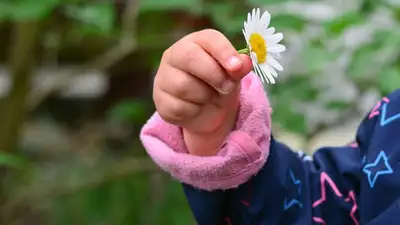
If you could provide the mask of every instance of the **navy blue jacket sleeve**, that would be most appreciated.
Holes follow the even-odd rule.
[[[351,145],[340,147],[325,147],[317,150],[313,157],[307,156],[294,152],[285,145],[272,138],[269,158],[263,168],[250,180],[237,188],[225,191],[205,192],[184,184],[185,193],[199,225],[259,225],[263,224],[276,225],[322,224],[343,225],[376,225],[399,224],[400,219],[400,174],[399,170],[400,150],[400,89],[389,96],[382,99],[363,120],[358,129],[355,141]]]

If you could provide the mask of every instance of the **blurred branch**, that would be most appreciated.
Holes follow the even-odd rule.
[[[10,46],[10,53],[9,64],[11,68],[13,84],[9,95],[1,102],[0,109],[0,151],[10,152],[16,149],[20,132],[26,115],[26,100],[30,90],[31,75],[33,70],[35,57],[34,55],[39,27],[39,21],[23,21],[15,23],[14,28],[12,42]],[[3,168],[0,172],[0,206],[3,206],[7,202],[8,198],[5,192],[3,184],[5,175],[7,175],[7,170]],[[0,223],[3,224],[8,220],[7,214],[0,213]]]
[[[33,71],[35,55],[34,55],[36,44],[39,24],[36,20],[31,22],[19,22],[15,24],[13,37],[12,39],[9,62],[11,67],[13,84],[10,92],[6,99],[2,103],[1,107],[0,128],[0,151],[10,151],[14,150],[18,139],[20,128],[22,126],[26,112],[26,102],[30,89],[31,76]]]
[[[166,186],[166,182],[165,177],[164,175],[159,173],[160,174],[152,174],[150,177],[148,187],[149,185],[150,193],[153,193],[152,194],[148,200],[147,204],[143,206],[145,207],[145,212],[149,212],[154,214],[152,215],[156,215],[160,206],[165,200],[166,192],[165,188]],[[156,217],[148,216],[148,213],[144,213],[140,218],[140,220],[139,224],[144,225],[151,225],[157,223],[155,219],[158,217]]]
[[[78,68],[74,71],[70,73],[61,75],[59,77],[52,86],[47,89],[37,93],[33,93],[30,107],[30,110],[34,110],[39,104],[49,96],[58,92],[69,86],[75,76],[78,76],[90,69],[95,69],[103,71],[107,69],[113,65],[118,62],[136,49],[137,45],[136,40],[136,22],[139,11],[139,0],[128,0],[128,2],[124,12],[122,16],[122,29],[120,37],[118,44],[103,54],[97,57],[90,62]]]
[[[72,184],[67,181],[62,183],[56,182],[53,184],[47,184],[43,186],[42,185],[36,190],[27,189],[22,196],[16,197],[9,201],[8,204],[0,208],[0,214],[8,215],[15,207],[28,202],[34,204],[39,201],[51,200],[55,198],[68,196],[89,190],[99,188],[102,186],[124,179],[126,179],[140,173],[161,173],[162,171],[153,163],[151,159],[142,157],[144,158],[137,158],[118,163],[105,171],[97,171],[95,175],[91,175],[87,176],[80,182]]]
[[[161,170],[153,163],[151,159],[147,158],[136,158],[119,163],[115,166],[113,166],[105,171],[98,171],[96,175],[88,177],[83,183],[73,184],[58,184],[46,190],[41,190],[37,192],[34,197],[36,200],[51,199],[70,195],[92,189],[95,189],[100,187],[132,176],[136,174],[143,173],[148,173],[161,172]]]
[[[337,119],[331,122],[326,123],[322,123],[318,125],[315,129],[305,135],[306,139],[306,140],[310,140],[315,136],[323,131],[335,126],[335,127],[344,125],[350,121],[349,117],[350,118],[354,117],[354,112],[358,112],[358,110],[356,106],[354,105],[350,106],[349,107],[349,108],[341,113]]]

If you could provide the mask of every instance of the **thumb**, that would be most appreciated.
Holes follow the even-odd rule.
[[[249,73],[253,68],[252,62],[249,56],[245,54],[240,54],[240,57],[242,61],[242,66],[236,70],[234,71],[229,71],[227,72],[229,77],[233,80],[235,81],[239,81]]]

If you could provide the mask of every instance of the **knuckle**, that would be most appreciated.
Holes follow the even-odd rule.
[[[179,81],[175,82],[174,87],[175,92],[178,97],[182,98],[186,98],[190,95],[191,89],[192,85],[193,86],[192,82],[188,79],[180,79]]]
[[[153,92],[153,97],[157,112],[163,120],[172,124],[177,124],[181,123],[186,117],[186,114],[184,106],[180,102],[170,101],[166,101],[160,94],[161,90],[157,90]]]
[[[154,83],[152,96],[153,100],[154,103],[156,108],[157,108],[157,112],[160,108],[160,104],[159,91],[160,91],[156,83]]]
[[[203,43],[210,48],[214,55],[216,57],[220,60],[224,60],[237,52],[230,42],[223,34],[216,30],[211,29],[207,29],[203,31],[202,39],[201,37]]]
[[[235,53],[236,52],[232,45],[228,42],[224,43],[221,43],[219,51],[221,55],[228,57],[232,55],[232,53]]]
[[[183,46],[182,47],[182,57],[184,57],[188,60],[192,60],[196,58],[196,55],[198,55],[198,47],[194,44],[188,43]]]
[[[157,111],[158,113],[161,118],[165,121],[171,124],[175,124],[175,125],[179,123],[180,121],[173,117],[172,116],[172,115],[167,113],[166,111],[158,110]]]
[[[163,76],[165,76],[164,67],[165,66],[161,65],[156,73],[154,77],[153,84],[153,100],[155,96],[154,95],[158,90],[160,85],[164,79],[163,80]]]
[[[168,105],[167,112],[165,115],[168,119],[170,121],[174,123],[179,123],[185,120],[186,116],[186,112],[184,106],[180,103],[172,103]]]
[[[169,56],[171,51],[171,47],[167,49],[163,52],[161,59],[162,60],[167,60]]]
[[[191,68],[197,61],[199,57],[199,48],[193,43],[188,43],[181,48],[181,51],[178,57],[179,57],[183,60],[181,61],[187,65],[182,67],[186,68]],[[178,55],[177,53],[176,55]]]
[[[205,29],[199,32],[202,32],[200,33],[207,37],[217,37],[222,35],[223,37],[223,34],[217,30],[213,29],[211,29],[207,28],[209,29]]]
[[[236,54],[236,50],[233,47],[229,42],[224,42],[220,41],[222,42],[218,45],[217,55],[216,56],[219,60],[220,61],[227,61],[229,57],[230,57],[235,54]]]
[[[178,53],[180,52],[176,50],[180,48],[176,46],[180,44],[179,43],[175,43],[175,44],[171,46],[163,52],[163,54],[161,60],[162,62],[166,62],[171,65],[174,65],[178,63],[179,61],[179,56],[176,56],[177,52]]]

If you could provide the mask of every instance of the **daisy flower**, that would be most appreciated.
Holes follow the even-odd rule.
[[[271,15],[266,11],[260,16],[260,9],[253,9],[251,13],[248,13],[247,19],[244,23],[243,33],[247,44],[247,48],[237,52],[241,53],[245,53],[249,54],[254,68],[254,72],[258,75],[263,83],[269,83],[274,84],[277,77],[277,71],[283,71],[283,67],[281,65],[276,59],[281,59],[280,54],[286,50],[285,46],[278,43],[283,39],[283,33],[275,33],[275,28],[273,27],[268,28],[270,23]]]

